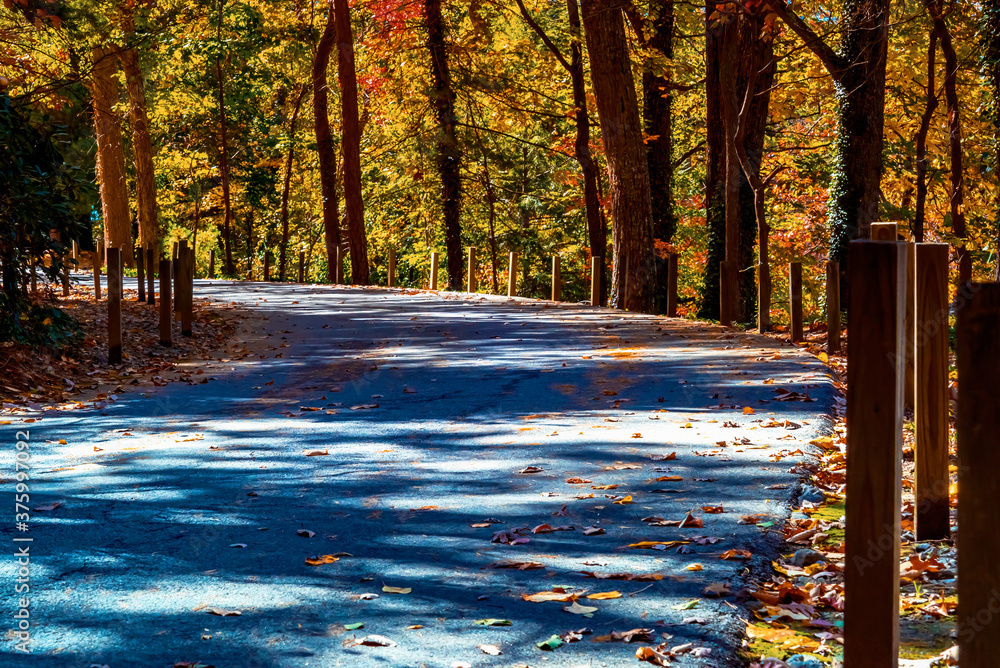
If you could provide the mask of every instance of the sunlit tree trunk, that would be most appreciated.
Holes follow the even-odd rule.
[[[133,48],[119,52],[119,58],[124,72],[129,99],[130,121],[132,126],[136,189],[136,198],[139,226],[139,247],[144,248],[153,248],[157,244],[158,236],[157,201],[152,147],[149,130],[143,73],[140,66],[137,51]],[[126,27],[133,28],[130,16],[126,21]]]
[[[654,309],[655,271],[650,186],[642,128],[624,25],[621,1],[582,0],[582,12],[594,91],[597,102],[606,157],[612,212],[612,228],[614,260],[610,302],[613,306],[650,314]]]
[[[282,192],[281,210],[282,237],[279,258],[279,281],[285,281],[287,273],[287,250],[290,234],[288,205],[289,201],[291,176],[294,160],[296,127],[302,103],[309,91],[309,85],[303,83],[295,100],[293,112],[289,124],[289,146]]]
[[[927,69],[926,104],[915,140],[916,152],[916,194],[915,215],[912,230],[915,242],[924,242],[925,214],[927,190],[927,173],[926,142],[932,117],[938,103],[935,82],[935,58],[937,46],[937,33],[932,29],[930,33],[927,57]]]
[[[312,72],[314,120],[320,171],[323,219],[325,234],[325,245],[327,257],[327,282],[334,283],[336,279],[336,254],[340,241],[340,216],[338,196],[336,191],[338,164],[330,129],[328,113],[328,98],[327,69],[333,45],[336,40],[335,15],[332,0],[328,4],[328,16],[326,25],[317,45]]]
[[[461,169],[462,153],[457,138],[457,119],[455,111],[455,94],[452,86],[444,24],[441,9],[441,0],[424,0],[424,15],[428,36],[427,46],[430,54],[434,81],[433,100],[439,127],[437,164],[442,186],[442,194],[449,289],[462,290],[464,272],[461,233]]]
[[[983,52],[988,80],[993,128],[993,157],[994,175],[1000,175],[1000,0],[986,0],[983,4],[985,24],[981,33],[983,37]],[[1000,184],[995,183],[996,191],[994,222],[996,229],[996,248],[1000,249]],[[996,264],[993,281],[1000,282],[1000,252],[996,252]]]
[[[351,278],[352,284],[368,285],[369,281],[369,269],[367,253],[367,244],[362,196],[360,153],[361,126],[358,108],[358,92],[350,14],[347,0],[333,0],[338,49],[338,68],[343,120],[343,138],[344,188],[352,271]]]
[[[231,231],[232,212],[231,207],[230,178],[228,147],[226,111],[224,97],[223,63],[221,59],[216,59],[217,95],[219,109],[220,155],[220,166],[223,194],[224,218],[221,232],[223,237],[226,267],[226,273],[231,276],[235,274],[235,266],[233,261]],[[217,41],[221,47],[222,35],[224,0],[219,0],[218,12]]]
[[[130,267],[133,263],[133,246],[128,201],[128,188],[125,180],[124,159],[121,133],[118,120],[113,108],[118,101],[117,69],[117,59],[114,52],[99,46],[92,49],[93,69],[90,84],[93,101],[94,124],[97,143],[96,169],[100,186],[104,231],[105,248],[120,248],[124,262]]]

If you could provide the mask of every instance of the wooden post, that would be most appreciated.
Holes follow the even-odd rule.
[[[915,305],[916,301],[915,294],[915,244],[907,241],[907,270],[905,324],[905,359],[904,382],[904,409],[915,409],[915,339],[916,335],[915,314]]]
[[[551,297],[552,301],[561,301],[561,265],[560,256],[556,255],[552,259],[552,292]]]
[[[599,256],[592,256],[591,261],[591,306],[601,306],[601,269],[602,258]]]
[[[70,259],[68,255],[63,256],[62,285],[62,293],[64,298],[68,298],[70,295]]]
[[[146,301],[145,287],[146,283],[145,279],[144,262],[144,253],[140,247],[135,253],[137,273],[137,301],[141,303]]]
[[[790,308],[790,340],[795,343],[803,340],[802,286],[802,267],[801,262],[792,262],[789,266],[789,286]]]
[[[388,287],[394,287],[396,275],[396,253],[395,248],[389,248],[388,269]]]
[[[102,255],[100,249],[93,252],[93,271],[95,295],[95,301],[99,301],[101,298],[101,277]]]
[[[187,255],[187,244],[186,240],[182,240],[179,245],[178,252],[172,266],[174,274],[174,306],[175,318],[179,323],[182,318],[182,309],[184,302],[184,296],[186,288],[186,280],[185,267]]]
[[[905,248],[903,244],[862,240],[849,243],[851,335],[848,342],[848,364],[846,477],[847,483],[845,579],[846,602],[844,622],[844,665],[853,668],[895,668],[898,660],[899,630],[899,577],[903,390],[903,367],[897,362],[903,351],[905,280]]]
[[[263,275],[263,282],[270,282],[270,265],[271,255],[269,250],[265,250],[264,258]]]
[[[476,248],[471,245],[468,249],[468,265],[467,292],[474,293],[478,291],[478,285],[476,269],[477,268],[476,257]]]
[[[678,254],[672,252],[669,256],[668,267],[667,317],[677,317],[677,313],[678,263]]]
[[[431,252],[431,262],[429,282],[429,290],[437,290],[438,270],[438,252]]]
[[[179,245],[177,241],[173,242],[172,251],[172,260],[176,260],[178,256],[178,251]]]
[[[618,308],[622,310],[627,310],[627,306],[629,294],[629,283],[628,279],[629,271],[629,260],[627,254],[625,258],[624,270],[622,274],[623,294],[619,302]]]
[[[997,379],[1000,375],[1000,349],[997,345],[996,334],[1000,329],[1000,283],[979,284],[968,283],[960,287],[957,298],[957,348],[958,392],[957,439],[959,500],[957,549],[958,590],[957,633],[962,668],[993,668],[1000,665],[1000,575],[996,561],[1000,548],[1000,515],[995,506],[1000,493],[1000,414],[997,408]]]
[[[343,269],[344,255],[342,249],[338,244],[336,254],[335,280],[338,285],[343,284]]]
[[[870,238],[874,241],[897,241],[898,237],[897,223],[891,222],[886,223],[882,222],[871,223]]]
[[[839,353],[841,348],[841,331],[840,314],[841,316],[839,262],[833,261],[828,261],[826,266],[827,310],[827,328],[828,332],[827,349],[828,354]]]
[[[298,280],[298,283],[304,283],[305,267],[305,255],[304,251],[300,251],[299,254]]]
[[[159,321],[160,344],[164,346],[172,346],[171,280],[173,263],[169,260],[164,259],[159,261],[160,302]]]
[[[915,320],[917,335],[915,350],[916,376],[915,416],[915,533],[917,540],[938,540],[950,537],[949,519],[948,386],[949,291],[948,286],[949,244],[920,243],[915,246],[916,269],[915,278],[916,293]]]
[[[730,267],[730,261],[723,259],[720,263],[720,324],[727,327],[732,326],[737,316],[736,312],[738,308],[738,297],[737,293],[738,285],[738,278]]]
[[[120,364],[122,360],[121,299],[122,301],[122,266],[121,249],[110,247],[107,251],[108,267],[108,288],[107,292],[108,312],[108,364]]]
[[[183,295],[181,303],[181,328],[182,336],[188,337],[192,337],[193,305],[193,287],[195,263],[195,254],[193,248],[183,253],[181,265],[183,274]]]
[[[208,278],[213,279],[215,278],[215,249],[212,249],[210,252],[209,273]]]
[[[512,297],[516,296],[517,286],[518,252],[510,252],[509,257],[508,293],[508,297]]]
[[[72,258],[74,262],[78,261],[79,257],[79,251],[77,242],[73,239],[71,242],[71,248]]]
[[[145,250],[145,262],[147,277],[147,303],[150,305],[155,305],[155,279],[154,275],[155,261],[155,253],[153,248],[150,247]]]
[[[31,275],[30,280],[30,289],[33,294],[37,294],[37,277],[38,267],[37,262],[33,256],[30,260]]]

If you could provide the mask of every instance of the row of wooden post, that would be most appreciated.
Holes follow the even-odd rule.
[[[669,261],[667,315],[674,318],[677,314],[677,280],[678,260],[676,254],[671,254]],[[591,278],[590,292],[592,305],[600,305],[601,281],[601,263],[603,258],[595,256],[591,258],[590,274]],[[561,301],[562,292],[561,261],[559,256],[555,254],[552,258],[552,272],[551,301]],[[468,269],[466,291],[472,293],[478,291],[478,278],[475,269],[477,262],[476,246],[469,246],[467,259]],[[517,274],[519,254],[512,250],[509,254],[507,296],[512,297],[517,296]],[[438,276],[439,254],[431,251],[428,288],[432,290],[438,290]],[[388,287],[395,287],[395,249],[389,249]]]
[[[897,666],[899,643],[899,573],[903,418],[907,392],[912,387],[915,416],[915,465],[914,534],[921,541],[950,538],[949,509],[948,349],[950,298],[948,289],[949,245],[898,242],[895,228],[873,226],[872,239],[849,244],[851,335],[848,342],[845,589],[844,665],[848,668]],[[963,285],[955,301],[957,342],[958,398],[957,440],[958,464],[958,602],[956,635],[963,668],[1000,667],[1000,572],[995,563],[1000,547],[1000,515],[994,507],[1000,492],[1000,413],[997,409],[996,382],[1000,375],[1000,349],[995,342],[1000,326],[1000,283]]]
[[[160,302],[159,315],[159,333],[161,345],[172,346],[173,321],[180,321],[181,335],[187,337],[193,336],[193,288],[195,261],[194,249],[187,246],[187,240],[174,245],[173,259],[160,259],[159,264]],[[101,275],[102,255],[107,255],[108,347],[108,360],[110,364],[120,364],[123,358],[122,347],[121,304],[123,296],[123,270],[121,249],[110,248],[105,251],[93,252],[93,264],[95,287],[95,299],[101,300]],[[140,249],[136,253],[138,300],[155,306],[155,279],[153,269],[156,254],[154,249]]]

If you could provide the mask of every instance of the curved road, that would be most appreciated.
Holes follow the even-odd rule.
[[[32,511],[30,533],[21,535],[10,521],[0,528],[0,541],[31,535],[31,656],[19,654],[9,632],[0,651],[3,666],[171,666],[184,660],[228,668],[331,666],[636,666],[635,644],[593,641],[613,631],[651,628],[656,640],[710,650],[684,654],[674,665],[735,665],[745,611],[738,596],[743,573],[770,562],[799,484],[793,469],[812,438],[828,432],[833,390],[829,373],[817,359],[773,340],[685,322],[566,304],[383,289],[197,281],[197,296],[247,304],[247,352],[189,364],[195,382],[126,390],[115,403],[65,413],[45,412],[28,425],[18,413],[4,429],[2,488],[13,494],[14,429],[30,429],[33,461],[31,506],[63,502],[55,510]],[[598,609],[589,617],[564,611],[569,602],[522,600],[522,595],[555,590],[581,594],[578,604]],[[0,558],[7,627],[14,624],[16,559]],[[548,652],[535,644],[583,627],[594,633]],[[668,549],[627,548],[638,541],[686,541]],[[504,530],[529,541],[511,546],[490,539]],[[369,634],[387,637],[395,646],[356,645]],[[734,595],[711,599],[705,591],[727,583]],[[747,550],[750,561],[719,559],[726,550]],[[587,578],[586,573],[647,576],[628,580]],[[669,526],[690,514],[704,526]],[[816,401],[778,401],[788,390]],[[477,626],[484,619],[509,620],[510,626]],[[306,559],[325,555],[338,560],[313,566]],[[587,599],[586,594],[614,592],[621,598]],[[498,646],[503,655],[489,656],[478,645]],[[571,530],[529,533],[542,524]],[[494,567],[512,562],[526,569]]]

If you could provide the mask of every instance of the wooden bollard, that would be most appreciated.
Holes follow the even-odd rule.
[[[915,404],[914,361],[915,315],[914,311],[915,295],[915,276],[914,272],[915,256],[912,244],[908,244],[907,257],[908,266],[907,273],[907,287],[905,321],[906,337],[904,359],[904,406],[911,409]],[[891,241],[897,241],[899,237],[898,223],[892,222],[871,223],[870,236],[872,240]]]
[[[429,290],[437,290],[438,272],[438,252],[431,252],[431,261],[429,281]]]
[[[187,240],[182,240],[179,245],[177,255],[173,263],[174,281],[174,303],[175,318],[179,323],[182,318],[182,310],[186,288],[186,280],[185,267],[187,252]]]
[[[1000,375],[1000,349],[996,344],[996,334],[1000,329],[1000,283],[981,284],[969,283],[960,287],[956,301],[957,315],[957,340],[958,402],[957,429],[958,485],[959,490],[957,552],[958,587],[957,636],[962,668],[993,668],[1000,665],[1000,575],[995,562],[1000,551],[1000,515],[995,506],[1000,490],[1000,413],[997,409],[997,379]]]
[[[388,267],[388,287],[394,287],[396,276],[396,252],[394,248],[389,248]]]
[[[263,274],[263,282],[270,282],[270,263],[271,257],[269,251],[265,251],[264,257]]]
[[[916,293],[915,320],[917,333],[915,351],[916,376],[915,417],[915,534],[918,541],[950,538],[949,505],[948,355],[949,303],[948,275],[949,263],[949,245],[922,243],[915,246],[916,268],[915,277]]]
[[[181,305],[181,330],[182,336],[188,337],[192,337],[193,309],[193,285],[195,269],[195,258],[194,249],[192,248],[183,253],[181,265],[183,268],[183,295]]]
[[[839,353],[841,348],[841,322],[840,285],[839,262],[833,261],[828,261],[826,267],[827,311],[827,354]]]
[[[556,254],[552,259],[552,282],[551,297],[552,301],[561,301],[561,270],[560,257]]]
[[[678,254],[671,253],[668,260],[667,309],[667,317],[677,317],[678,277]]]
[[[305,255],[304,251],[300,251],[299,254],[298,279],[298,283],[304,283],[305,267]]]
[[[107,274],[108,280],[107,300],[108,304],[108,364],[120,364],[122,360],[121,299],[122,301],[122,266],[121,249],[115,248],[109,248],[107,252],[108,270]]]
[[[166,346],[172,346],[172,302],[171,289],[172,261],[164,259],[159,262],[160,303],[159,322],[160,344]]]
[[[789,288],[790,310],[790,340],[795,343],[803,340],[802,284],[802,267],[801,262],[793,262],[789,264]]]
[[[145,287],[146,283],[145,278],[145,258],[141,248],[141,246],[135,254],[137,274],[137,301],[141,303],[146,301]]]
[[[844,666],[887,668],[897,666],[899,638],[899,578],[903,399],[903,368],[896,362],[903,351],[905,280],[905,245],[864,240],[849,243],[851,336],[848,341],[848,363],[846,476],[847,484],[845,575],[846,602],[844,621]]]
[[[340,285],[344,283],[343,272],[344,254],[342,249],[338,244],[336,252],[335,280],[336,284]]]
[[[31,271],[30,282],[30,289],[32,294],[37,294],[37,276],[38,268],[36,259],[32,257],[30,260],[30,266]]]
[[[150,305],[155,305],[155,278],[154,274],[155,264],[155,253],[154,248],[150,247],[145,250],[145,262],[147,277],[147,303]]]
[[[174,243],[173,241],[172,252],[172,260],[176,260],[178,256],[179,243],[175,241]]]
[[[601,306],[601,278],[602,258],[599,256],[592,256],[591,261],[591,284],[590,288],[591,302],[591,306]]]
[[[215,251],[213,248],[210,252],[209,270],[208,279],[215,279]]]
[[[102,255],[100,249],[93,252],[93,273],[94,281],[95,301],[99,301],[101,298],[101,277]]]
[[[898,225],[894,222],[877,222],[870,225],[870,239],[874,241],[897,241],[898,237]]]
[[[70,285],[70,259],[68,255],[63,257],[62,276],[62,293],[64,298],[68,298],[71,294]]]
[[[468,265],[467,288],[467,292],[472,293],[477,292],[478,288],[477,274],[476,269],[477,265],[476,260],[476,248],[471,245],[468,249]]]
[[[76,240],[71,240],[71,256],[74,262],[77,262],[79,258],[79,249]]]
[[[508,297],[514,297],[517,293],[517,280],[518,258],[518,252],[509,252],[509,259],[508,290]]]

